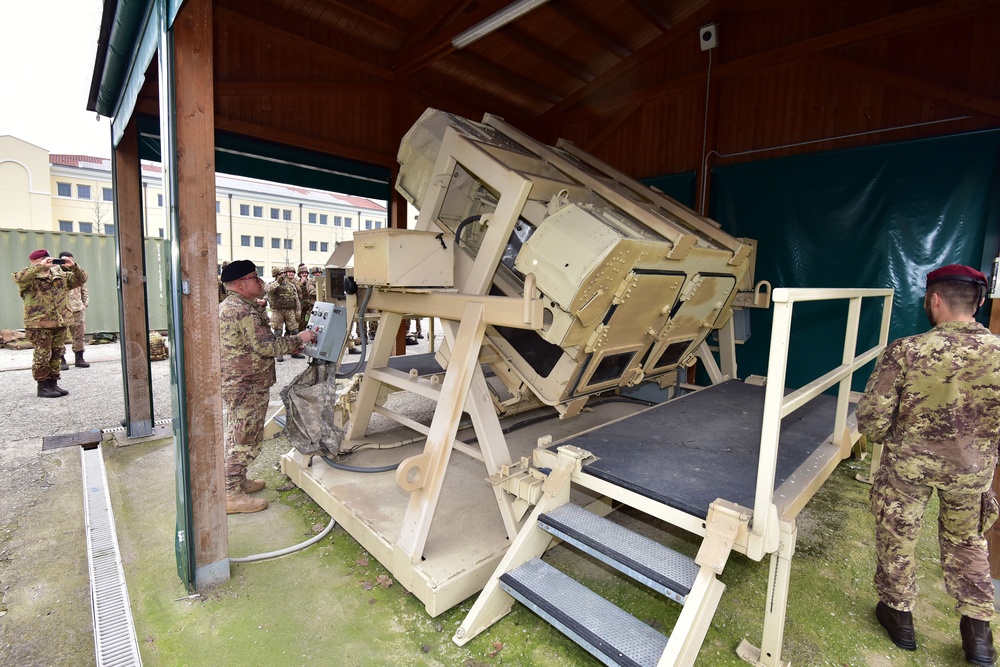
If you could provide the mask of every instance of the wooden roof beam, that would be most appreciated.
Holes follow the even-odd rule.
[[[600,27],[592,22],[580,12],[563,2],[557,2],[547,6],[562,15],[592,37],[602,46],[621,59],[627,58],[632,54],[631,50],[616,40]]]
[[[392,167],[395,163],[395,154],[389,154],[300,134],[263,125],[222,116],[217,113],[215,117],[215,125],[217,129],[286,145],[338,156],[380,166]]]
[[[260,37],[284,43],[292,47],[302,47],[305,41],[312,53],[338,61],[358,70],[388,81],[393,81],[395,74],[392,69],[378,65],[370,60],[358,57],[332,48],[326,44],[302,35],[289,32],[266,23],[215,5],[213,12],[215,22],[227,23],[243,28],[256,34]]]
[[[400,35],[408,34],[409,30],[402,20],[385,11],[373,6],[370,2],[359,0],[326,0],[335,6],[362,19]]]
[[[672,23],[655,8],[650,5],[646,0],[624,0],[651,23],[659,28],[662,32],[666,32],[672,28]]]
[[[549,48],[524,31],[514,27],[507,27],[494,34],[511,42],[523,49],[533,53],[539,58],[582,83],[589,82],[595,78],[594,74],[565,57],[561,53]]]
[[[1000,99],[992,98],[928,81],[920,78],[893,72],[889,70],[826,54],[817,54],[809,57],[808,62],[824,69],[886,85],[901,90],[948,103],[972,111],[1000,119]]]
[[[217,81],[214,85],[214,92],[216,96],[314,95],[324,95],[367,94],[382,95],[391,94],[394,90],[394,84],[386,82],[332,81]]]
[[[512,73],[497,66],[492,62],[468,52],[463,51],[454,54],[454,58],[468,66],[486,73],[492,81],[497,81],[514,88],[523,90],[530,94],[553,104],[561,99],[560,95],[551,89]]]
[[[1000,0],[944,0],[935,4],[890,15],[861,24],[797,42],[768,51],[714,66],[711,73],[713,81],[747,74],[826,51],[851,46],[910,32],[939,23],[946,23],[989,6],[1000,4]],[[676,91],[705,81],[706,72],[696,71],[673,79],[594,102],[585,109],[569,114],[555,111],[559,106],[568,110],[567,102],[574,94],[544,114],[548,123],[566,123],[586,119],[595,113],[608,114],[625,105],[641,103],[669,95]]]

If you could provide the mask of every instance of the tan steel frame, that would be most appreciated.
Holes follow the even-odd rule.
[[[746,509],[720,499],[713,504],[705,521],[587,474],[580,465],[590,454],[575,447],[534,450],[534,466],[553,469],[543,488],[544,493],[516,539],[456,633],[455,643],[464,644],[509,612],[514,600],[499,588],[499,576],[532,558],[541,555],[549,545],[550,536],[537,528],[537,516],[568,501],[570,481],[704,538],[695,562],[703,567],[658,665],[662,667],[680,667],[693,664],[725,586],[714,576],[721,573],[732,550],[756,560],[771,555],[760,649],[743,640],[736,651],[743,660],[760,667],[790,667],[781,657],[791,563],[796,541],[796,516],[841,461],[849,456],[858,435],[847,420],[853,373],[878,355],[887,343],[893,291],[884,289],[779,289],[773,290],[774,313],[754,506]],[[793,306],[796,302],[849,299],[848,314],[841,365],[788,395],[783,395]],[[773,493],[781,420],[836,384],[839,390],[831,438]],[[882,298],[883,304],[878,344],[863,353],[855,355],[862,300],[866,298]]]

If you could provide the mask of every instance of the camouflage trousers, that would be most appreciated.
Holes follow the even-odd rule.
[[[226,454],[225,467],[226,489],[227,493],[240,492],[246,477],[247,468],[260,453],[266,415],[270,394],[269,388],[250,387],[243,389],[223,390],[223,400],[225,411],[225,450]]]
[[[298,321],[299,331],[305,330],[309,321],[314,304],[314,303],[305,302],[302,306],[300,315]]]
[[[289,335],[293,335],[299,333],[298,322],[298,311],[293,307],[288,309],[272,309],[270,316],[270,321],[272,330],[276,336]]]
[[[68,333],[68,338],[72,340],[72,350],[75,352],[80,352],[84,350],[85,346],[85,310],[81,310],[73,313],[70,322],[67,327]]]
[[[26,328],[26,336],[33,346],[34,350],[32,365],[32,376],[37,381],[60,378],[60,364],[65,351],[65,344],[67,332],[67,327],[57,328]]]
[[[938,539],[945,586],[948,593],[957,600],[956,610],[961,614],[979,620],[992,621],[994,592],[988,559],[987,543],[983,533],[997,520],[996,498],[992,491],[965,493],[937,489],[940,506],[938,525]],[[917,595],[915,550],[924,513],[935,488],[900,478],[889,466],[883,465],[875,475],[871,492],[872,511],[875,519],[875,541],[877,564],[874,580],[880,599],[895,610],[912,611]]]

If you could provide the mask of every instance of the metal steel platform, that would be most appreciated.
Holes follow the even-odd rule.
[[[747,508],[753,507],[765,388],[731,380],[665,403],[557,444],[576,446],[593,454],[598,458],[584,464],[584,472],[684,512],[705,519],[711,502],[721,498]],[[812,458],[824,444],[829,445],[834,426],[835,397],[821,395],[782,421],[775,480],[775,490]]]

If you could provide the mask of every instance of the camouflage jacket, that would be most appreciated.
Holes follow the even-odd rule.
[[[89,304],[89,294],[87,286],[84,284],[69,291],[68,300],[68,306],[71,313],[76,313],[85,310]]]
[[[223,394],[226,390],[250,386],[266,388],[272,386],[276,380],[274,357],[297,351],[302,345],[298,335],[277,337],[272,333],[265,309],[254,301],[236,293],[230,293],[219,306],[220,326],[221,373]]]
[[[12,274],[13,280],[17,283],[20,295],[24,303],[24,328],[58,328],[69,325],[69,292],[87,282],[88,274],[78,265],[74,265],[71,270],[46,270],[42,265],[33,265]]]
[[[316,285],[315,280],[310,277],[299,281],[298,287],[299,299],[304,312],[312,307],[316,300]]]
[[[295,281],[289,281],[282,276],[273,281],[267,285],[265,298],[266,298],[272,310],[298,309],[300,305],[297,285]]]
[[[902,478],[941,489],[983,492],[990,487],[997,461],[1000,436],[1000,339],[979,323],[945,322],[922,334],[898,339],[887,346],[875,368],[856,411],[860,431],[873,440],[884,444],[883,465],[890,465]]]
[[[218,290],[219,302],[222,303],[228,295],[227,291],[224,284],[221,279],[221,277],[217,277],[218,285]]]

